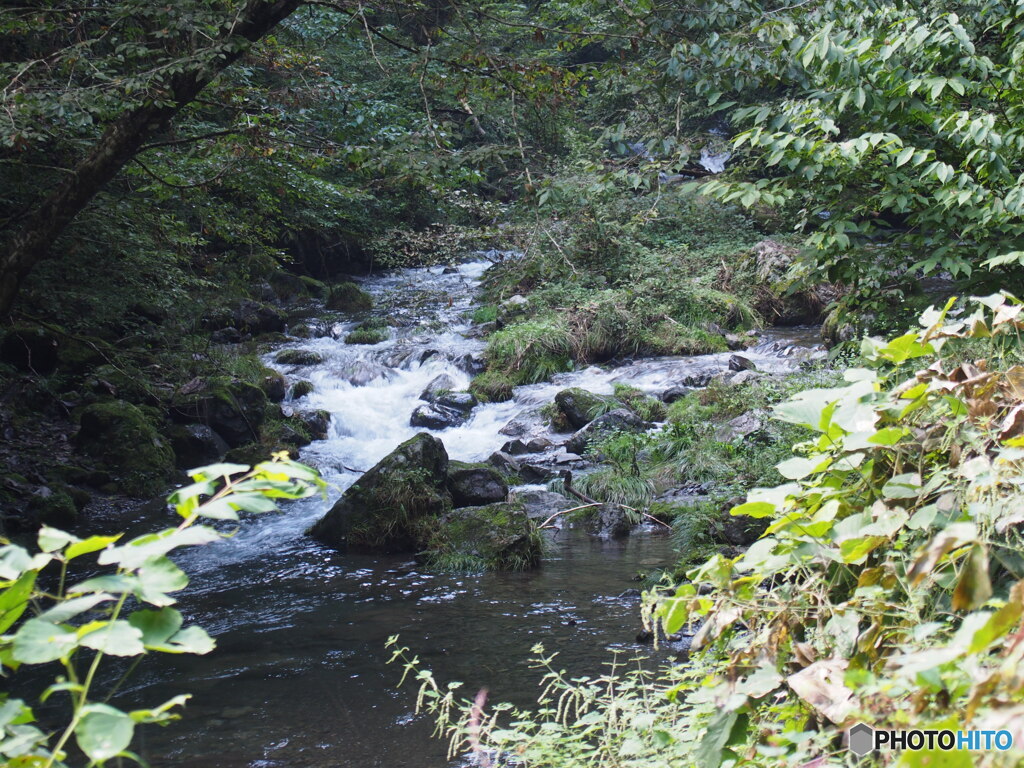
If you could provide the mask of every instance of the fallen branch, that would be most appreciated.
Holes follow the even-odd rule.
[[[601,505],[597,502],[575,507],[557,512],[545,520],[537,529],[543,529],[547,527],[549,523],[559,516],[562,515]]]

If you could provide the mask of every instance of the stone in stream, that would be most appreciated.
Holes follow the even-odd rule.
[[[557,514],[580,505],[580,503],[558,493],[545,490],[536,490],[515,491],[511,500],[520,503],[529,517],[542,523]]]
[[[448,374],[442,373],[430,381],[419,396],[419,399],[429,402],[434,402],[438,396],[455,390],[457,387],[455,380]]]
[[[301,412],[298,416],[313,439],[321,440],[327,438],[331,420],[331,416],[329,412],[325,410],[314,410],[316,411]]]
[[[610,405],[617,402],[612,398],[595,394],[577,387],[573,387],[559,392],[555,397],[555,403],[572,427],[579,429],[592,421],[603,410],[607,410]]]
[[[437,404],[424,404],[415,409],[410,418],[410,426],[437,430],[441,430],[460,425],[467,420],[468,414],[458,410]]]
[[[394,375],[390,369],[382,365],[365,360],[355,360],[340,368],[333,370],[332,374],[347,381],[355,386],[364,386],[370,382],[380,378],[391,379]]]
[[[261,388],[241,381],[227,381],[215,379],[203,383],[200,391],[177,398],[171,409],[171,416],[179,423],[196,423],[205,424],[213,429],[233,448],[259,440],[261,427],[266,416],[267,398]]]
[[[486,464],[475,464],[460,462],[450,462],[447,485],[453,501],[453,506],[457,508],[483,505],[505,501],[510,490],[501,473],[495,468]]]
[[[536,526],[520,504],[503,502],[488,505],[461,508],[444,515],[431,538],[426,554],[427,561],[461,570],[525,570],[539,565],[543,549],[543,540]]]
[[[592,440],[614,430],[637,432],[642,431],[647,425],[636,414],[626,409],[616,409],[598,417],[578,431],[566,442],[565,447],[567,453],[583,454]]]
[[[756,365],[747,357],[740,355],[732,355],[729,360],[729,370],[734,371],[742,371],[747,370],[756,371]]]
[[[446,487],[449,462],[444,446],[439,439],[426,433],[420,433],[402,444],[367,472],[347,490],[327,514],[307,532],[319,541],[339,549],[392,553],[414,553],[423,549],[436,529],[436,519],[451,508],[451,497]]]
[[[602,504],[592,515],[588,517],[586,526],[589,533],[605,538],[621,538],[629,535],[633,525],[626,512],[619,504]]]

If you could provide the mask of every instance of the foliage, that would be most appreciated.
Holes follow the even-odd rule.
[[[879,727],[922,728],[949,722],[950,711],[960,713],[956,728],[983,728],[1019,717],[1022,690],[1015,670],[1021,649],[1014,639],[1024,608],[1024,572],[1019,559],[1021,411],[1019,332],[1024,305],[1004,294],[973,300],[978,309],[971,314],[932,310],[922,316],[922,329],[886,342],[866,340],[863,355],[870,367],[849,369],[844,387],[805,391],[775,408],[777,418],[812,430],[819,436],[795,447],[797,455],[779,464],[778,471],[791,482],[769,489],[756,489],[731,514],[771,519],[764,537],[736,559],[716,556],[689,573],[689,580],[655,603],[654,615],[668,633],[698,619],[702,622],[692,647],[714,661],[723,674],[712,676],[701,695],[721,707],[700,745],[712,749],[720,719],[742,729],[730,756],[759,765],[789,765],[825,755],[825,745],[800,725],[811,715],[838,725],[859,720]],[[961,363],[963,347],[977,352],[981,341],[987,359]]]
[[[65,766],[72,737],[93,766],[118,758],[142,761],[128,750],[137,724],[170,722],[189,697],[181,694],[154,708],[124,712],[109,703],[124,680],[101,692],[103,661],[108,657],[141,660],[148,652],[208,654],[215,643],[200,626],[183,627],[183,615],[174,608],[174,593],[186,588],[189,579],[167,555],[182,548],[212,543],[226,536],[204,522],[237,521],[239,512],[261,513],[276,510],[276,499],[299,499],[321,492],[326,485],[315,472],[280,455],[253,468],[223,463],[190,471],[194,483],[173,493],[168,499],[182,519],[181,525],[121,542],[121,536],[93,536],[83,539],[45,525],[37,536],[37,554],[3,539],[0,555],[0,668],[7,676],[25,667],[61,665],[62,671],[40,697],[41,703],[66,693],[70,700],[70,717],[56,738],[37,727],[32,709],[22,700],[3,694],[0,706],[0,752],[11,765]],[[73,580],[83,557],[96,553],[100,573],[80,581]],[[30,607],[34,615],[22,620]]]

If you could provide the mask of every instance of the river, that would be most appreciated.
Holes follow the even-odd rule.
[[[642,531],[622,541],[603,540],[573,529],[558,533],[541,568],[533,572],[460,575],[424,573],[411,558],[344,555],[317,544],[303,533],[358,476],[418,430],[408,423],[421,391],[435,377],[446,372],[462,387],[472,378],[464,369],[466,356],[480,356],[485,343],[472,337],[468,316],[475,304],[477,284],[490,262],[477,260],[444,275],[439,267],[407,270],[362,282],[375,299],[378,312],[394,322],[388,341],[368,346],[346,345],[340,340],[355,323],[340,320],[332,335],[286,344],[320,353],[323,362],[303,368],[275,366],[291,377],[312,381],[315,391],[286,407],[328,410],[332,417],[329,437],[303,449],[301,460],[318,467],[332,486],[330,498],[291,503],[279,514],[246,519],[234,537],[177,558],[193,581],[180,603],[187,619],[203,626],[217,639],[218,649],[206,657],[164,657],[146,662],[132,680],[129,696],[153,704],[183,690],[194,694],[182,721],[165,728],[146,728],[137,748],[154,766],[352,768],[376,766],[435,768],[446,765],[444,744],[429,739],[431,723],[414,715],[414,690],[395,688],[402,670],[387,664],[386,637],[397,634],[441,681],[463,680],[467,697],[486,685],[494,698],[527,704],[537,696],[539,674],[528,665],[532,645],[542,642],[574,674],[598,673],[615,653],[650,653],[633,641],[639,625],[636,597],[617,596],[636,586],[636,578],[673,561],[669,537]],[[691,374],[724,371],[729,354],[640,360],[615,368],[591,368],[557,376],[553,382],[518,388],[513,402],[479,406],[465,425],[438,432],[453,460],[482,460],[510,439],[506,425],[517,419],[535,434],[543,430],[534,411],[568,385],[606,394],[620,381],[657,394]],[[768,332],[747,356],[765,371],[786,371],[813,354],[814,337],[806,332]]]

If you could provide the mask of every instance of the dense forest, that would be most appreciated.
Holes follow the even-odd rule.
[[[12,766],[576,766],[1017,765],[1024,757],[1024,347],[1024,3],[1019,0],[666,0],[384,0],[10,0],[0,13],[0,757]]]

